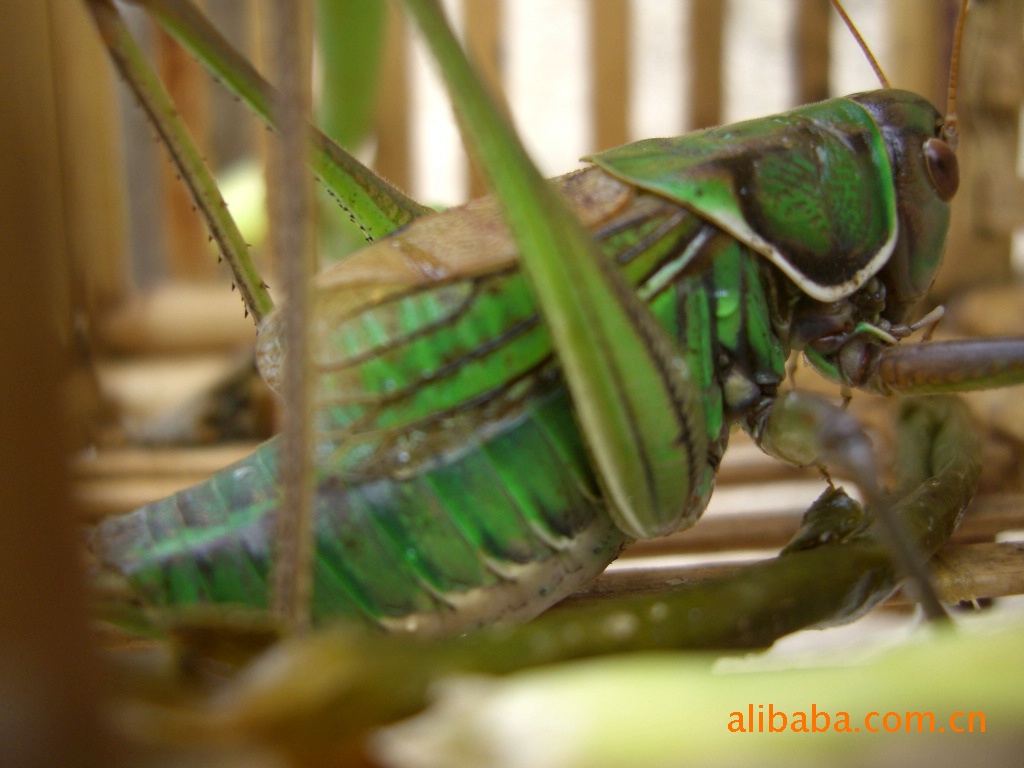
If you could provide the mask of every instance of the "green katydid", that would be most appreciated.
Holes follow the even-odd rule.
[[[788,353],[795,349],[846,386],[925,392],[1021,381],[1024,347],[1019,340],[969,345],[978,360],[955,378],[940,371],[963,348],[931,343],[908,351],[894,343],[912,330],[908,315],[938,269],[955,181],[955,159],[935,110],[914,94],[884,89],[671,140],[642,142],[593,156],[594,166],[547,186],[529,165],[495,110],[479,98],[470,70],[454,51],[434,4],[409,1],[456,95],[465,127],[490,173],[499,197],[417,220],[317,278],[312,337],[317,384],[317,548],[313,613],[316,620],[355,619],[393,629],[458,629],[502,618],[529,618],[600,572],[630,538],[654,536],[692,524],[706,505],[731,425],[741,423],[767,451],[795,463],[844,467],[873,501],[880,501],[869,442],[853,421],[825,402],[795,393],[778,395]],[[202,602],[266,605],[270,515],[278,507],[277,448],[271,443],[203,485],[100,526],[95,541],[101,562],[127,579],[146,606]],[[276,314],[261,325],[259,357],[264,375],[273,382],[282,362]],[[160,18],[186,19],[181,1],[148,0]],[[230,84],[247,78],[231,61],[211,64]],[[912,356],[914,370],[938,369],[917,379],[899,369]],[[186,41],[203,37],[171,24]]]

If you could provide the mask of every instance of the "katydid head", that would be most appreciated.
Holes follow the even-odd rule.
[[[820,315],[803,321],[806,328],[845,325],[848,330],[836,333],[826,331],[805,347],[812,362],[825,373],[855,386],[863,382],[873,347],[894,342],[918,326],[908,324],[913,318],[911,314],[930,288],[940,266],[949,225],[950,202],[959,187],[959,168],[955,152],[957,144],[957,119],[955,113],[957,66],[968,0],[962,0],[952,51],[946,114],[945,118],[924,98],[911,92],[891,88],[878,63],[837,1],[832,3],[853,33],[883,85],[883,89],[848,96],[867,111],[880,130],[889,156],[896,204],[897,235],[891,254],[880,271],[846,300],[826,308]]]
[[[872,115],[881,131],[888,149],[896,196],[898,235],[893,252],[878,276],[886,290],[883,319],[894,325],[905,323],[910,312],[930,288],[941,262],[949,223],[950,209],[949,203],[956,191],[959,181],[958,163],[953,150],[942,137],[942,120],[937,110],[924,98],[906,91],[888,89],[851,96]]]
[[[910,92],[893,89],[874,56],[838,0],[832,0],[832,5],[857,41],[883,86],[883,90],[850,96],[871,113],[885,138],[890,154],[898,208],[899,238],[894,252],[879,276],[887,291],[884,319],[892,324],[905,323],[909,313],[930,288],[941,262],[949,220],[949,203],[959,187],[959,168],[955,153],[958,141],[956,102],[958,62],[968,0],[962,0],[951,52],[946,114],[943,118],[928,101]]]

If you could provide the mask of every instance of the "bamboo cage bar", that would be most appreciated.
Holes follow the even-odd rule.
[[[62,388],[68,385],[66,353],[72,313],[100,307],[90,301],[70,307],[68,300],[84,301],[89,294],[66,288],[91,259],[97,260],[96,290],[108,297],[120,287],[104,249],[120,236],[95,227],[89,216],[117,228],[117,210],[103,211],[113,190],[106,180],[91,180],[85,172],[96,158],[85,157],[95,146],[84,125],[108,131],[100,135],[101,144],[115,130],[107,115],[82,113],[83,94],[67,86],[100,83],[94,94],[102,104],[105,62],[91,37],[81,7],[68,12],[56,2],[5,3],[0,8],[0,147],[0,238],[5,252],[0,281],[0,342],[6,359],[0,381],[0,430],[5,438],[0,453],[0,683],[4,704],[0,710],[3,762],[33,768],[56,765],[109,766],[114,757],[113,738],[101,714],[106,703],[96,650],[89,641],[85,580],[64,458],[72,428],[60,418]],[[116,151],[107,145],[96,149],[98,157],[109,159]],[[75,126],[62,122],[80,114],[84,120]]]
[[[206,228],[196,211],[189,192],[168,159],[160,164],[160,187],[164,216],[163,224],[167,241],[168,276],[172,279],[191,281],[213,279],[216,275],[216,262],[211,257]],[[199,146],[207,148],[208,161],[215,159],[210,151],[211,143],[211,107],[210,102],[211,80],[199,64],[154,23],[152,27],[155,45],[157,70],[178,107],[179,112]]]

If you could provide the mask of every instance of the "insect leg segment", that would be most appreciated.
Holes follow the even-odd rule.
[[[806,306],[799,307],[789,325],[792,347],[803,350],[808,360],[819,372],[843,385],[882,395],[930,395],[1024,384],[1024,338],[1014,337],[896,343],[928,323],[927,317],[913,325],[893,325],[882,319],[876,307],[886,308],[886,293],[879,280],[874,280],[847,300],[808,311]],[[877,296],[872,284],[878,284]]]
[[[932,619],[943,619],[947,616],[932,587],[924,558],[900,522],[882,508],[889,502],[878,479],[879,473],[871,441],[858,422],[847,412],[822,397],[807,392],[791,391],[768,403],[766,407],[751,412],[744,425],[763,451],[784,461],[801,466],[813,465],[824,466],[846,473],[862,489],[868,509],[877,512],[877,520],[889,545],[894,561],[909,579],[926,614]]]
[[[851,370],[842,371],[857,387],[882,394],[930,394],[959,392],[1020,384],[1024,383],[1024,338],[989,338],[886,346],[870,345],[854,358],[849,354]]]
[[[763,450],[770,455],[793,465],[829,467],[853,478],[869,498],[877,499],[882,496],[871,441],[858,422],[848,413],[821,396],[801,391],[789,391],[768,402],[761,408],[751,411],[744,420],[744,427]]]

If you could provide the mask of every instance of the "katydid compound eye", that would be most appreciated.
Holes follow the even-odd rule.
[[[931,138],[925,142],[923,148],[927,169],[933,185],[940,198],[945,201],[951,200],[959,187],[959,169],[957,159],[953,151],[948,144],[939,139]]]

